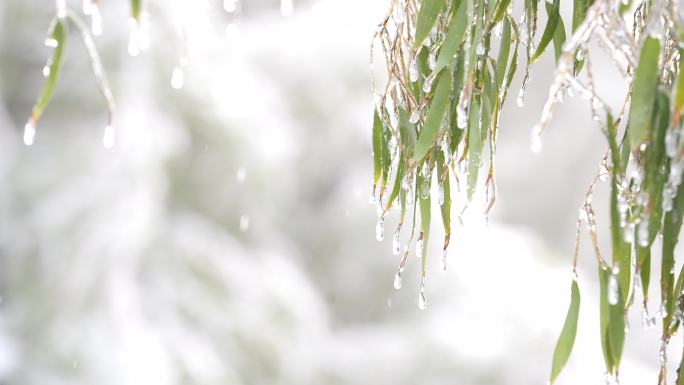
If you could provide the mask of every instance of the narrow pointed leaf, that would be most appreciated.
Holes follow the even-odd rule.
[[[437,58],[435,70],[436,72],[447,66],[457,52],[459,47],[463,41],[467,24],[466,21],[466,1],[461,1],[447,28],[448,29]]]
[[[633,86],[631,106],[629,114],[629,119],[628,128],[632,150],[638,149],[641,144],[648,139],[651,128],[651,121],[653,113],[659,76],[659,65],[660,43],[658,39],[648,36],[645,41],[640,55],[638,65],[635,72]]]
[[[50,101],[54,91],[62,62],[66,38],[66,26],[60,19],[56,18],[51,24],[49,32],[49,37],[56,45],[53,50],[49,66],[49,73],[44,83],[36,103],[32,109],[31,118],[34,122],[39,120]]]
[[[548,6],[548,2],[547,5],[548,20],[543,33],[541,39],[533,56],[531,60],[532,63],[536,61],[543,53],[546,48],[553,38],[557,27],[560,16],[559,11],[560,4],[560,0],[553,0],[552,5]]]
[[[552,384],[558,376],[567,362],[572,351],[576,336],[579,313],[581,299],[577,281],[573,280],[571,287],[571,300],[562,330],[557,342],[553,356],[551,373],[549,383]]]
[[[415,35],[414,48],[417,48],[421,46],[433,27],[437,19],[439,13],[444,3],[444,0],[423,0],[418,16]]]
[[[438,134],[438,130],[443,119],[450,99],[451,87],[451,75],[442,73],[436,81],[438,81],[434,96],[429,106],[426,119],[418,137],[418,139],[412,160],[416,162],[424,158],[427,153],[433,146]]]

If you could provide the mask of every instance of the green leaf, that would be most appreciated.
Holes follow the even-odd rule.
[[[638,149],[641,144],[647,140],[651,131],[651,121],[653,113],[659,76],[659,65],[660,43],[658,39],[648,36],[645,41],[640,55],[638,65],[635,72],[633,86],[631,106],[630,108],[628,128],[632,150]]]
[[[542,54],[546,48],[553,38],[557,27],[560,16],[559,11],[560,4],[560,0],[553,0],[551,7],[545,2],[547,5],[548,20],[543,33],[540,41],[534,54],[531,59],[531,63],[534,63]]]
[[[624,316],[624,299],[620,290],[618,290],[618,303],[614,305],[608,304],[608,281],[611,273],[605,266],[599,266],[600,300],[600,327],[602,347],[607,371],[613,373],[617,372],[620,363],[624,342],[625,331]]]
[[[571,300],[563,327],[560,335],[556,344],[552,362],[552,367],[549,381],[550,385],[554,382],[566,364],[572,351],[576,336],[579,313],[581,299],[577,281],[573,280],[571,287]]]
[[[448,29],[437,58],[434,71],[438,71],[447,66],[457,52],[459,47],[463,41],[467,24],[466,21],[466,1],[461,1],[447,28]]]
[[[414,45],[414,49],[421,47],[424,41],[430,32],[434,25],[441,9],[444,4],[444,0],[423,0],[418,16],[416,27]]]
[[[468,128],[468,160],[467,193],[468,200],[472,199],[472,196],[476,189],[476,185],[481,161],[481,152],[483,144],[479,125],[480,107],[475,98],[473,98],[470,106]]]
[[[428,110],[425,122],[420,132],[412,160],[415,162],[422,160],[434,144],[438,134],[438,130],[443,119],[449,102],[451,91],[451,76],[442,74],[437,78],[438,83],[436,90]]]
[[[510,22],[507,18],[502,21],[503,23],[500,47],[499,51],[496,65],[497,83],[497,89],[501,89],[505,77],[508,60],[510,54],[511,36],[511,27]]]
[[[382,152],[383,133],[382,123],[377,110],[374,113],[374,118],[372,134],[373,159],[374,163],[374,176],[373,183],[375,187],[380,178],[382,174],[383,166],[383,156]]]
[[[447,237],[450,233],[451,227],[450,228],[451,220],[451,204],[450,185],[449,170],[448,165],[444,165],[444,155],[442,151],[435,151],[436,157],[436,169],[437,171],[438,183],[441,183],[444,200],[440,208],[444,230]]]
[[[134,20],[139,21],[140,19],[142,0],[131,0],[131,16]]]
[[[429,236],[430,232],[431,212],[431,199],[429,195],[424,199],[420,198],[418,199],[420,203],[421,227],[421,232],[423,236],[422,255],[423,255],[422,262],[422,271],[425,272],[426,266],[427,253]],[[422,176],[418,176],[418,181],[422,183],[424,179]]]
[[[400,156],[399,159],[393,187],[387,202],[386,208],[387,210],[392,207],[393,203],[398,196],[401,190],[401,186],[402,180],[404,173],[405,160],[403,156]]]
[[[674,253],[678,240],[682,224],[682,215],[684,212],[684,189],[680,183],[673,204],[673,208],[666,213],[663,224],[662,236],[663,234],[662,246],[661,277],[661,299],[665,304],[673,295],[673,287],[674,276],[672,272],[674,267]],[[667,302],[668,310],[667,320],[671,316],[671,312],[669,312],[671,305]]]
[[[50,27],[48,36],[56,45],[51,56],[49,68],[49,73],[44,83],[36,103],[32,110],[31,119],[34,123],[39,120],[50,101],[54,91],[61,66],[66,38],[66,26],[59,18],[54,18]]]
[[[588,7],[588,2],[591,0],[573,0],[572,29],[573,33],[578,27],[585,19]]]
[[[677,82],[674,106],[674,113],[676,118],[678,119],[682,113],[682,109],[684,105],[684,74],[680,66]],[[680,57],[684,57],[684,50],[680,49],[679,51]]]
[[[562,53],[563,47],[566,40],[565,28],[564,23],[562,17],[559,16],[558,22],[558,26],[556,27],[555,32],[553,37],[554,51],[554,55],[556,63],[557,63]],[[547,2],[547,13],[550,7]]]

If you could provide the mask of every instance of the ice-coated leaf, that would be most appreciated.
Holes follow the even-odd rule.
[[[549,6],[547,2],[545,1],[547,5],[546,9],[548,15],[548,19],[540,41],[534,54],[531,59],[532,64],[541,56],[548,45],[552,40],[555,34],[557,26],[558,28],[560,15],[559,10],[560,4],[560,0],[553,0],[553,3]]]
[[[659,64],[660,44],[659,40],[649,35],[645,40],[639,59],[638,65],[635,72],[633,85],[631,106],[629,114],[628,130],[630,138],[630,142],[633,150],[637,149],[641,144],[647,140],[651,131],[651,124],[654,108],[659,77]]]
[[[140,19],[141,10],[141,6],[142,0],[131,0],[130,5],[131,3],[131,17],[136,20]]]
[[[382,173],[383,165],[382,166],[383,159],[382,150],[383,132],[382,123],[377,110],[374,113],[374,117],[372,135],[373,158],[374,168],[374,177],[373,182],[375,186],[379,180]]]
[[[573,280],[571,287],[571,300],[563,327],[555,347],[552,363],[552,367],[549,381],[550,385],[554,382],[566,364],[571,354],[575,340],[577,329],[580,305],[581,299],[577,281]]]
[[[421,5],[417,20],[414,44],[414,48],[418,48],[421,47],[424,41],[430,32],[434,25],[441,9],[444,4],[444,0],[424,0]]]
[[[558,24],[555,30],[554,37],[553,35],[554,53],[555,60],[557,63],[562,53],[563,46],[566,40],[565,27],[563,20],[560,15],[558,19]],[[547,2],[546,7],[548,11],[551,6]]]
[[[417,162],[423,159],[433,145],[438,134],[439,128],[449,103],[451,91],[451,75],[442,73],[436,81],[438,82],[432,101],[430,103],[425,122],[419,134],[418,139],[413,156],[413,161]]]
[[[502,22],[503,24],[502,29],[502,33],[500,47],[496,64],[497,84],[497,89],[501,89],[506,73],[506,68],[508,63],[508,59],[510,54],[511,36],[511,28],[510,21],[506,17]]]
[[[473,98],[469,113],[468,130],[467,139],[468,137],[468,165],[467,188],[467,194],[468,200],[472,199],[472,196],[476,189],[476,185],[481,161],[482,140],[479,123],[480,107],[477,99]]]
[[[600,300],[600,322],[601,342],[607,372],[615,373],[619,367],[623,348],[625,332],[624,327],[624,298],[618,289],[618,303],[614,305],[608,304],[608,280],[611,273],[606,266],[599,266]]]
[[[43,84],[43,86],[38,98],[32,110],[31,119],[35,122],[39,120],[43,112],[49,103],[55,88],[62,62],[66,38],[66,26],[62,20],[54,18],[49,30],[49,37],[55,46],[52,53],[49,66],[49,73]]]
[[[466,21],[466,2],[465,0],[460,3],[447,28],[448,29],[440,50],[436,63],[435,71],[438,71],[447,66],[457,52],[459,47],[463,41],[467,24]]]

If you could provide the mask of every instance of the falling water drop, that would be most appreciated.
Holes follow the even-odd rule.
[[[105,127],[102,141],[105,148],[109,149],[113,148],[116,142],[116,131],[115,126],[111,125],[113,124],[109,124]]]
[[[385,219],[381,218],[377,221],[376,226],[376,240],[380,242],[383,241],[384,237],[384,220]]]
[[[392,242],[392,249],[393,255],[399,255],[401,248],[400,235],[400,231],[398,228],[397,230],[394,234]]]
[[[611,305],[617,305],[619,298],[618,287],[618,283],[615,270],[609,275],[608,282],[608,303]]]
[[[394,279],[394,288],[397,290],[401,289],[402,285],[402,279],[401,272],[399,271],[396,272]]]
[[[241,215],[239,223],[239,227],[242,232],[244,232],[248,231],[250,223],[250,220],[248,216],[243,214],[244,215]]]
[[[179,89],[183,88],[184,84],[184,72],[183,68],[179,65],[176,65],[172,73],[171,82],[171,86],[175,89]]]
[[[24,128],[23,140],[26,146],[30,146],[34,144],[36,132],[35,122],[31,118],[26,124]]]

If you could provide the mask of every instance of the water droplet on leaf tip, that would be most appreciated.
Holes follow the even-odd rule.
[[[380,242],[383,241],[384,237],[384,221],[381,217],[376,224],[376,240]]]
[[[171,84],[173,88],[178,90],[179,89],[183,88],[184,84],[184,71],[180,66],[176,66],[173,71],[171,80]]]
[[[35,137],[36,133],[36,128],[34,123],[31,119],[26,124],[24,128],[23,139],[24,143],[26,146],[30,146],[34,144]]]
[[[395,274],[394,281],[394,288],[397,290],[401,289],[402,285],[402,277],[400,272],[398,272]]]
[[[427,303],[425,295],[423,290],[421,289],[418,300],[418,306],[420,310],[425,310],[427,307]]]
[[[393,255],[399,255],[400,251],[401,251],[400,232],[396,231],[393,237],[392,248]]]
[[[608,303],[611,305],[615,305],[618,303],[619,299],[618,284],[616,275],[612,272],[609,276],[608,281]]]
[[[59,44],[57,40],[51,37],[47,37],[44,42],[44,43],[47,47],[54,48],[58,47]]]
[[[533,135],[531,139],[531,149],[532,153],[537,154],[541,153],[542,147],[542,141],[539,135]]]
[[[109,124],[105,127],[103,137],[103,146],[108,149],[110,149],[114,147],[116,140],[116,131],[115,126]]]

